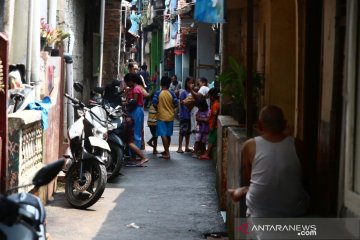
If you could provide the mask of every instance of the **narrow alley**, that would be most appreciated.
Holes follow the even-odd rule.
[[[224,222],[219,211],[215,187],[215,169],[211,161],[201,161],[192,157],[189,153],[180,154],[176,153],[178,138],[178,123],[174,127],[174,134],[171,147],[171,160],[164,160],[152,155],[150,146],[146,146],[146,153],[150,160],[145,167],[124,167],[121,171],[122,175],[117,178],[112,182],[108,183],[105,191],[101,199],[86,211],[72,208],[68,205],[63,191],[57,192],[54,196],[54,200],[46,206],[48,225],[48,230],[53,240],[62,239],[86,240],[93,239],[152,240],[157,239],[161,240],[170,239],[205,239],[205,234],[225,231]],[[158,142],[161,150],[161,141],[159,137]],[[145,133],[149,137],[148,127]],[[134,223],[132,227],[127,225]]]
[[[106,240],[110,239],[133,240],[188,240],[199,239],[214,240],[269,239],[360,239],[360,0],[62,0],[0,0],[0,239],[26,239],[19,234],[31,234],[43,240],[48,232],[51,240]],[[178,152],[179,128],[185,137],[194,130],[197,144],[193,154]],[[154,133],[164,137],[165,149],[159,136],[157,151],[164,154],[156,156],[150,146],[140,151],[142,138],[147,142]],[[123,166],[117,177],[124,158],[122,149],[130,148],[141,160],[135,163],[142,166]],[[151,134],[148,125],[147,108],[151,108],[150,117]],[[172,128],[174,132],[169,149],[168,138]],[[192,133],[190,147],[194,149],[194,137]],[[25,202],[26,196],[34,200]]]

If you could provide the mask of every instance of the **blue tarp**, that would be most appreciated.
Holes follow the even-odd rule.
[[[36,110],[40,110],[42,113],[42,120],[41,125],[42,123],[42,127],[45,131],[48,127],[48,113],[52,103],[50,97],[47,96],[43,98],[42,101],[35,101],[34,103],[30,103],[26,108],[27,109]]]
[[[196,0],[195,7],[195,11],[194,18],[196,21],[215,24],[218,23],[224,23],[224,0]]]

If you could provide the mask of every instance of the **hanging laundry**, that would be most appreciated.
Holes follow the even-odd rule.
[[[168,21],[164,22],[164,28],[163,26],[164,32],[164,42],[169,42],[170,40],[170,23],[171,22]]]
[[[130,18],[131,24],[131,26],[129,30],[128,31],[128,32],[136,37],[139,37],[138,33],[139,25],[141,20],[141,16],[143,15],[139,14],[136,14],[135,11],[132,11],[132,12],[129,18]]]
[[[176,19],[171,22],[171,39],[176,39],[178,33],[179,25],[178,17],[176,17]]]
[[[170,0],[170,13],[171,15],[175,14],[175,13],[177,9],[177,0]]]

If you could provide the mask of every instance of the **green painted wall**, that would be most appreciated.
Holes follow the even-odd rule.
[[[156,67],[159,75],[159,68],[160,62],[163,56],[163,48],[162,50],[163,44],[162,45],[163,41],[162,42],[163,36],[162,31],[158,30],[158,31],[152,33],[151,48],[151,55],[150,72],[151,76],[154,74],[155,70]],[[158,83],[160,79],[158,74]],[[156,85],[159,86],[159,84]]]

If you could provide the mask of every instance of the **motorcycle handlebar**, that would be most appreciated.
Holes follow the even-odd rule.
[[[79,105],[80,107],[85,108],[85,104],[80,101],[77,99],[72,97],[66,93],[63,95],[70,100],[71,100],[73,104]]]
[[[70,100],[71,100],[73,104],[78,105],[84,110],[90,110],[84,106],[86,105],[77,99],[75,98],[74,98],[69,95],[65,93],[64,96]],[[90,114],[95,117],[102,126],[105,127],[107,126],[108,121],[104,121],[102,120],[95,114],[90,111]],[[118,110],[120,109],[115,109],[115,111],[111,113],[104,107],[104,108],[108,115],[112,115],[112,113],[120,111]],[[99,106],[101,106],[100,104]]]
[[[72,97],[66,93],[63,95],[74,103],[77,104],[79,103],[79,99],[78,101],[77,99]]]

